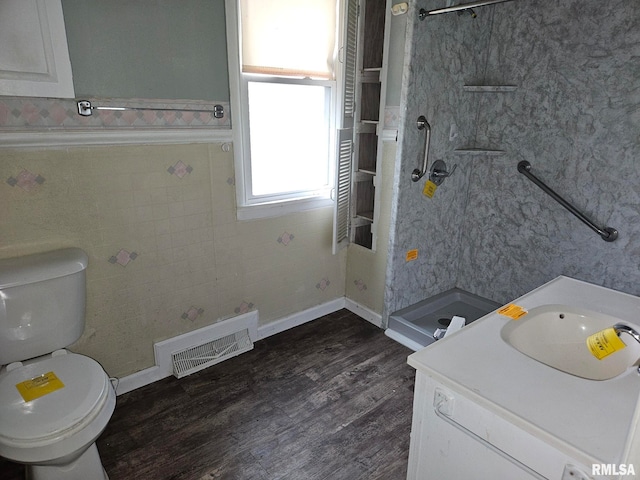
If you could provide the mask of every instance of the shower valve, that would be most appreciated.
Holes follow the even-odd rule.
[[[429,175],[429,180],[438,186],[443,182],[445,178],[450,177],[455,171],[457,167],[457,164],[454,164],[451,171],[447,171],[446,163],[442,160],[436,160],[433,164],[430,170]]]

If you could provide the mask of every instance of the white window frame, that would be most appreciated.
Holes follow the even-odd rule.
[[[341,81],[341,63],[336,60],[336,80],[316,80],[266,76],[241,73],[240,60],[240,22],[238,0],[225,0],[225,8],[231,108],[232,112],[232,133],[233,137],[237,214],[238,220],[245,220],[271,217],[318,208],[333,206],[334,201],[331,197],[335,179],[335,150],[337,119],[339,108]],[[330,122],[329,129],[330,141],[328,181],[327,187],[319,191],[309,192],[294,192],[286,194],[267,196],[251,196],[251,177],[249,125],[248,81],[271,81],[279,83],[322,85],[330,88]],[[339,22],[337,36],[342,44],[341,23]]]

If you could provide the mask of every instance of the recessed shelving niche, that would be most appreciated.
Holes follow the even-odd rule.
[[[354,137],[354,150],[351,203],[351,229],[350,242],[375,251],[377,234],[376,225],[379,214],[380,193],[376,188],[381,169],[381,144],[382,122],[384,115],[386,88],[387,62],[389,35],[388,31],[391,5],[391,0],[359,0],[360,9],[357,62],[356,87],[356,121]]]
[[[516,85],[497,85],[476,84],[472,85],[464,85],[462,91],[474,93],[507,93],[516,91],[519,87]],[[453,152],[458,155],[475,156],[500,156],[506,154],[506,151],[499,149],[485,148],[474,146],[467,147],[456,148]]]

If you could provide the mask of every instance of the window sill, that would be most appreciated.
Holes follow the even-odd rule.
[[[260,219],[277,217],[293,213],[301,212],[314,209],[332,207],[335,202],[329,198],[323,197],[316,197],[312,198],[308,198],[246,206],[237,207],[237,219],[241,221],[248,220]]]

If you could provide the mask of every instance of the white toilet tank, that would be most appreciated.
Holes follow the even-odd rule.
[[[88,261],[86,253],[78,248],[67,248],[49,252],[8,259],[0,260],[0,365],[37,357],[71,345],[82,335],[84,329],[86,294],[85,274]]]

